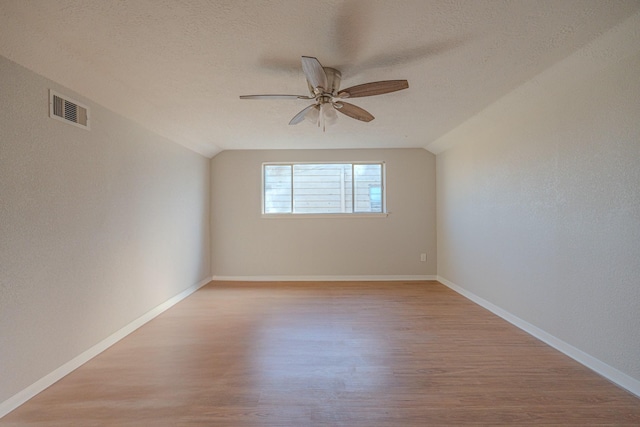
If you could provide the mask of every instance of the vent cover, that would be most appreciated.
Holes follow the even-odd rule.
[[[52,90],[50,90],[49,103],[49,116],[54,119],[59,120],[72,125],[86,129],[89,129],[89,108],[71,99]]]

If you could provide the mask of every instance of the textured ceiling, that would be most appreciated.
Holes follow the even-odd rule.
[[[364,0],[284,0],[280,1],[236,0],[0,0],[0,54],[93,100],[154,131],[207,156],[229,149],[425,147],[526,81],[640,10],[640,1],[564,0],[488,1]],[[377,119],[366,124],[341,115],[337,124],[323,132],[306,121],[294,127],[286,123],[309,102],[298,100],[239,100],[241,94],[283,93],[307,94],[306,83],[300,64],[300,55],[316,56],[322,64],[342,70],[342,87],[378,80],[408,79],[409,90],[351,101],[372,113]]]

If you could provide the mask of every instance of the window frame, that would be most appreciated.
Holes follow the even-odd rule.
[[[288,162],[290,161],[276,161],[272,162],[262,162],[261,167],[261,214],[262,218],[365,218],[386,218],[389,214],[387,209],[386,182],[386,163],[383,161],[306,161],[302,162],[298,161]],[[294,167],[297,165],[336,165],[334,164],[351,165],[352,173],[354,177],[354,165],[379,165],[381,169],[380,195],[381,199],[381,212],[362,212],[318,213],[307,213],[293,212],[294,186]],[[291,166],[291,212],[287,213],[265,213],[265,184],[266,166]],[[352,209],[355,209],[355,179],[352,179]]]

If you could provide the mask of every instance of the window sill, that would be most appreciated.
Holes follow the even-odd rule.
[[[360,219],[365,218],[386,218],[391,213],[387,212],[388,213],[347,213],[325,214],[263,214],[260,216],[264,219],[333,219],[356,218]]]

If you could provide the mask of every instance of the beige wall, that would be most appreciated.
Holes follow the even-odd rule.
[[[397,150],[285,150],[263,151],[225,151],[212,158],[212,273],[217,276],[268,277],[335,276],[413,276],[436,275],[435,206],[435,156],[422,149],[401,149]],[[261,218],[261,168],[263,162],[284,161],[310,162],[353,161],[357,160],[386,161],[387,207],[391,214],[385,218],[316,218],[302,217],[278,219]],[[420,262],[420,253],[428,253],[427,262]]]
[[[454,147],[437,155],[438,229],[438,274],[443,278],[640,382],[640,32],[640,14],[630,20],[542,74],[486,110],[437,143]]]
[[[182,147],[147,131],[135,124],[5,59],[0,56],[0,403],[22,390],[158,305],[209,276],[209,160]],[[91,106],[91,132],[48,118],[48,91],[49,87]]]

